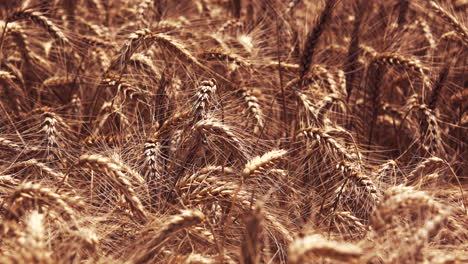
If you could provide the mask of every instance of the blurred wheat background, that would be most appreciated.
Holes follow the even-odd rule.
[[[250,263],[367,263],[371,264],[402,263],[468,263],[468,159],[468,15],[467,0],[291,0],[154,0],[2,0],[0,10],[0,263]]]

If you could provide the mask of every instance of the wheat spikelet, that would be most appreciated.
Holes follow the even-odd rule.
[[[106,34],[107,36],[108,31],[109,30],[102,25],[95,23],[80,16],[78,16],[77,18],[76,16],[76,21],[87,29],[89,33],[100,37],[105,37]],[[98,1],[96,0],[91,0],[94,1]]]
[[[346,89],[347,85],[346,75],[344,71],[342,70],[337,70],[336,75],[337,80],[338,84],[339,91],[344,95],[347,95],[348,93]]]
[[[106,77],[101,80],[100,87],[111,87],[116,89],[116,94],[123,97],[122,99],[125,100],[127,97],[131,99],[147,96],[151,96],[150,92],[143,90],[137,87],[129,80],[125,77],[119,76],[109,73]],[[109,106],[113,106],[113,102],[109,105],[103,104],[101,111],[105,108]],[[114,109],[118,107],[114,106]],[[123,112],[122,115],[123,117]]]
[[[137,264],[142,263],[147,263],[157,255],[161,248],[161,244],[170,237],[170,236],[179,231],[202,222],[205,217],[200,211],[192,210],[183,210],[180,214],[172,216],[165,225],[160,228],[158,232],[147,245],[147,248],[144,252],[134,259],[133,263]]]
[[[127,99],[125,98],[129,98],[132,100],[139,98],[143,98],[151,96],[151,93],[145,90],[143,90],[136,86],[130,83],[125,80],[120,80],[117,84],[116,82],[115,84],[113,80],[109,83],[110,85],[108,86],[115,86],[116,84],[117,92],[118,94],[122,94],[123,100]]]
[[[198,171],[198,172],[187,177],[183,177],[178,181],[177,186],[180,188],[184,188],[189,185],[192,181],[197,181],[202,182],[204,177],[208,174],[221,173],[232,173],[234,172],[233,168],[229,167],[217,166],[206,166]]]
[[[360,44],[359,47],[362,52],[366,55],[373,59],[378,56],[379,53],[372,47],[364,44]]]
[[[111,159],[98,154],[93,155],[89,155],[85,154],[86,155],[82,155],[82,156],[85,162],[88,158],[89,160],[90,161],[95,162],[101,166],[107,167],[112,171],[118,172],[117,171],[124,173],[122,172],[124,172],[128,174],[131,178],[131,179],[136,181],[139,184],[144,184],[145,180],[140,176],[138,172],[135,171],[126,165],[121,161],[115,159]],[[124,175],[122,176],[127,177],[123,174],[119,174],[120,175]]]
[[[118,116],[119,117],[119,121],[123,123],[125,127],[129,127],[130,123],[127,117],[118,106],[119,104],[112,102],[106,102],[102,105],[96,120],[97,126],[94,130],[92,136],[92,137],[96,137],[100,131],[104,126],[108,120],[111,115],[114,114]]]
[[[183,203],[184,204],[190,204],[194,205],[199,204],[205,201],[221,200],[230,203],[234,200],[236,205],[245,210],[252,207],[251,197],[248,192],[241,190],[239,184],[231,181],[225,181],[220,178],[220,174],[231,174],[235,171],[228,167],[218,166],[209,166],[202,169],[198,172],[188,177],[183,178],[177,182],[176,187]],[[284,240],[288,242],[292,241],[292,237],[286,227],[273,215],[269,213],[265,213],[264,218],[272,227],[275,231],[279,232]],[[216,173],[218,177],[214,176]]]
[[[273,150],[268,152],[261,156],[258,156],[249,161],[245,166],[242,172],[242,176],[245,178],[252,177],[265,173],[271,168],[276,165],[277,162],[281,159],[287,154],[287,150]]]
[[[228,264],[232,264],[236,263],[230,256],[225,254],[222,256],[218,256],[204,255],[196,253],[192,253],[188,255],[179,255],[174,258],[174,261],[178,263],[189,264],[211,264],[220,263],[220,261],[222,261],[221,263]]]
[[[111,64],[111,60],[107,53],[106,53],[104,49],[97,47],[95,53],[96,55],[99,59],[99,65],[100,65],[102,69],[109,69]]]
[[[216,137],[234,147],[234,150],[238,152],[241,156],[244,155],[245,151],[243,143],[238,137],[237,135],[233,133],[230,127],[221,123],[211,119],[203,120],[198,122],[194,125],[193,129],[198,131],[207,136],[212,135]]]
[[[230,127],[220,122],[213,119],[206,119],[198,122],[193,126],[192,130],[197,131],[203,136],[202,141],[204,143],[208,143],[208,148],[211,147],[209,144],[210,143],[214,142],[216,146],[227,147],[227,151],[238,154],[238,155],[243,158],[247,155],[244,142],[234,133]]]
[[[307,259],[307,255],[312,254],[321,257],[325,257],[345,262],[350,262],[358,260],[363,254],[363,250],[359,247],[353,244],[347,243],[341,243],[333,241],[330,241],[318,234],[314,235],[311,235],[301,238],[294,240],[292,244],[289,246],[288,263],[293,264],[297,263],[301,263]]]

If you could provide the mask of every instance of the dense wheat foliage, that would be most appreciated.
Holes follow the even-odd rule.
[[[460,0],[144,0],[2,0],[0,10],[0,263],[240,263],[244,264],[277,263],[357,263],[380,264],[417,263],[468,263],[468,1]]]

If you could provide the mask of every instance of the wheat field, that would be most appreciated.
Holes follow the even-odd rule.
[[[0,10],[0,263],[129,263],[240,263],[244,264],[277,263],[341,263],[393,264],[405,263],[444,264],[468,263],[468,63],[468,0],[153,0],[2,0]]]

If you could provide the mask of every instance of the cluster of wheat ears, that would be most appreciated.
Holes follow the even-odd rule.
[[[468,219],[466,194],[468,190],[468,64],[468,1],[464,0],[313,0],[179,0],[0,0],[0,263],[294,263],[468,263]]]

